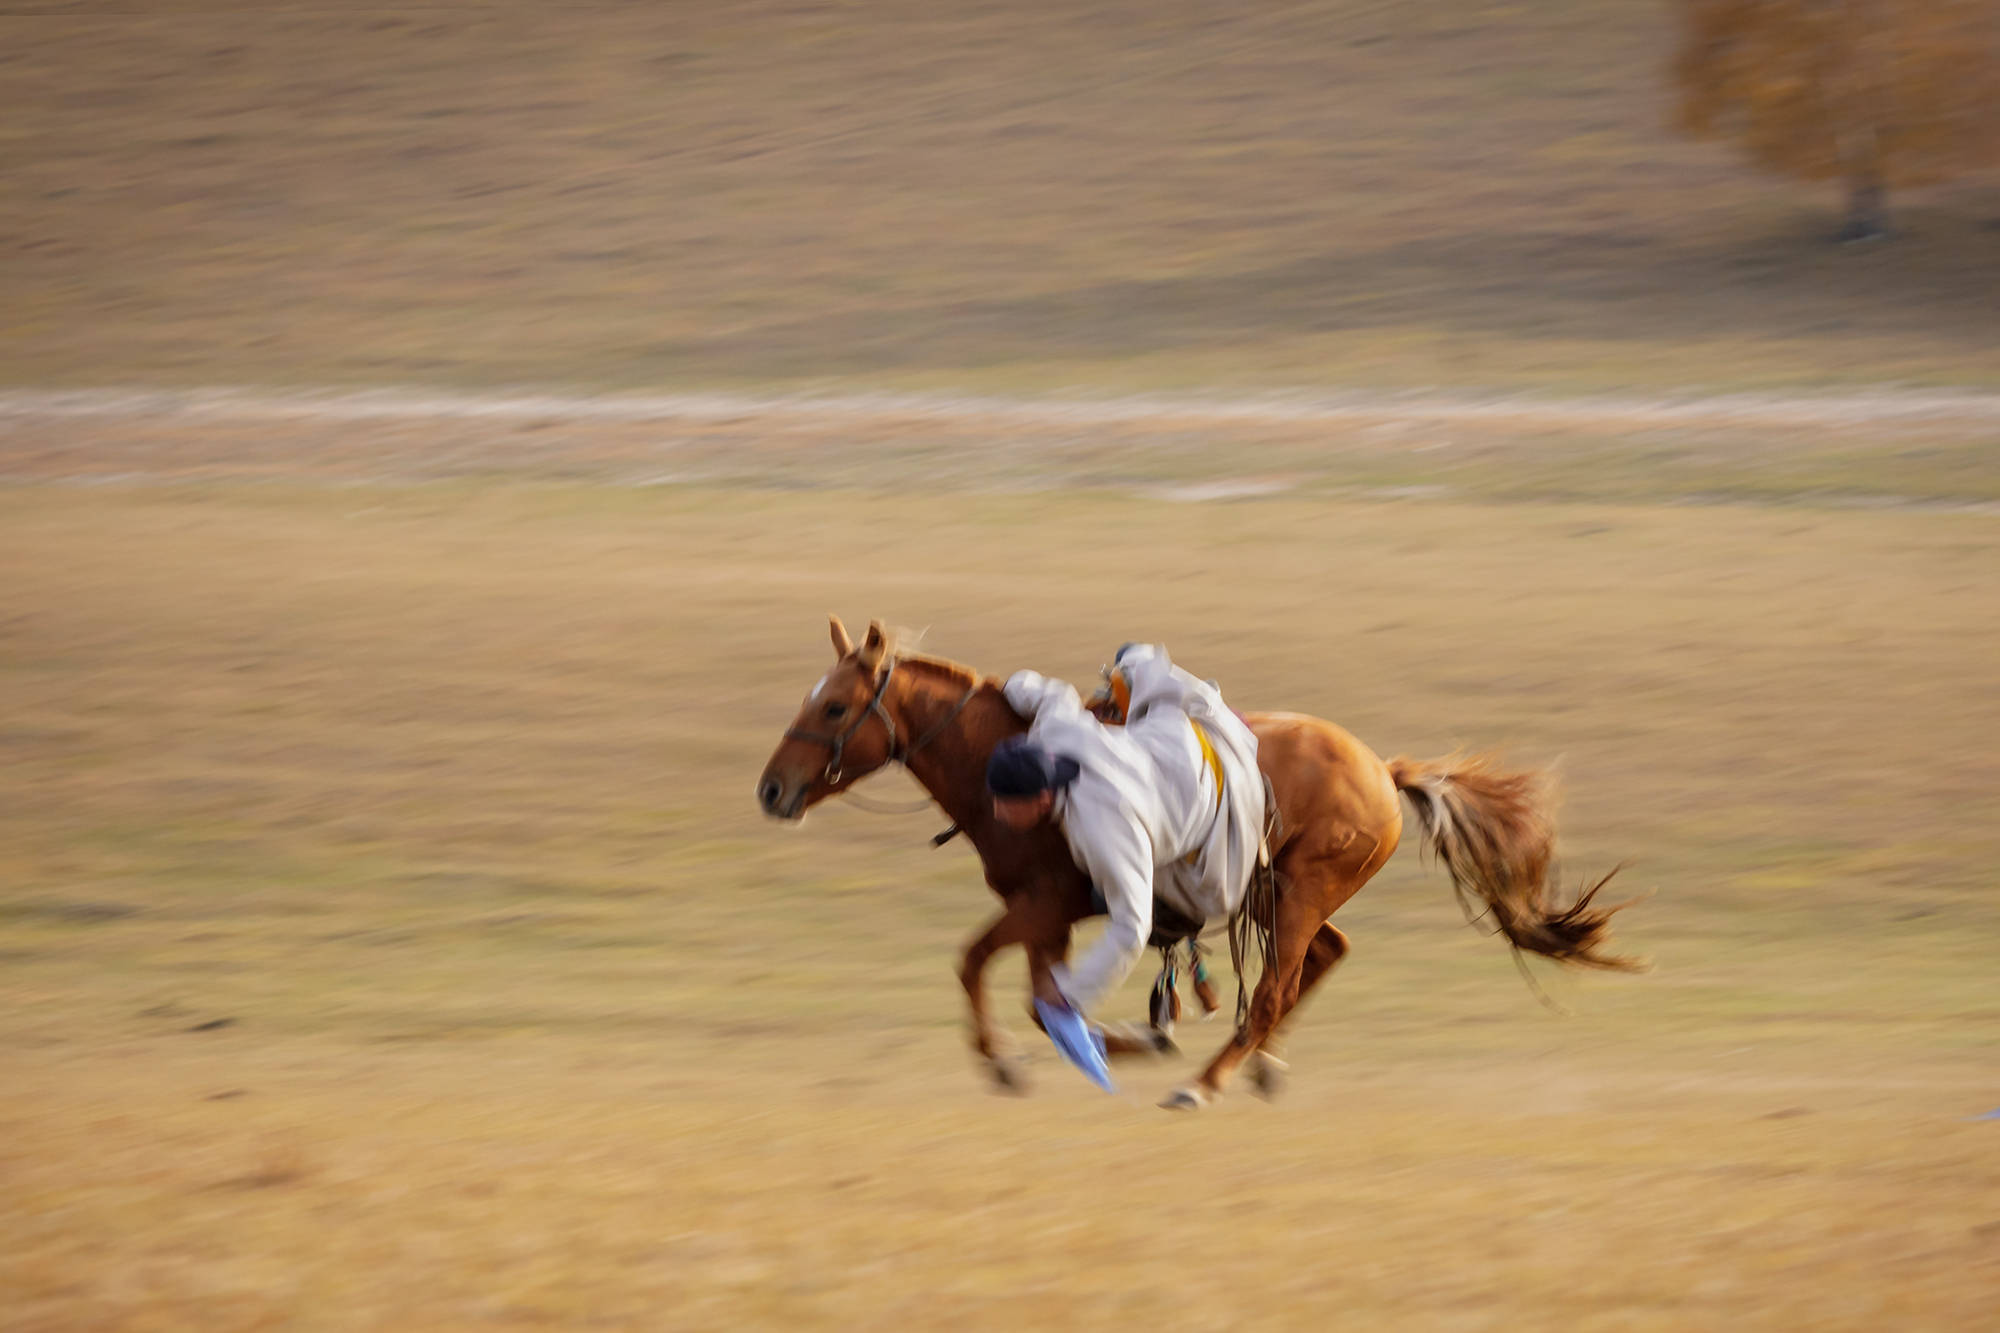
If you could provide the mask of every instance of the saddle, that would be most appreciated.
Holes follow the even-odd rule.
[[[1165,950],[1198,937],[1204,929],[1205,923],[1182,912],[1156,894],[1153,901],[1152,930],[1148,941],[1149,947]],[[1091,891],[1090,917],[1108,915],[1108,904],[1101,890],[1094,884]]]

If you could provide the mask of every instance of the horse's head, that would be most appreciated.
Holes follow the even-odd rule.
[[[862,644],[855,646],[838,617],[832,617],[830,630],[837,659],[833,667],[813,686],[764,769],[757,786],[757,800],[764,813],[785,820],[800,820],[808,808],[879,768],[895,757],[898,738],[893,720],[882,699],[895,665],[893,638],[880,621],[872,622]]]

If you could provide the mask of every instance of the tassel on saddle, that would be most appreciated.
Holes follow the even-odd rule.
[[[1193,988],[1202,1007],[1204,1020],[1219,1011],[1220,1002],[1205,960],[1205,949],[1196,938],[1189,938],[1160,947],[1161,970],[1154,983],[1149,1001],[1149,1018],[1152,1029],[1169,1038],[1182,1013],[1182,1004],[1178,989],[1180,970],[1176,951],[1185,944]]]
[[[1270,848],[1283,832],[1283,819],[1268,774],[1264,778],[1267,823],[1244,900],[1231,917],[1228,930],[1233,965],[1237,974],[1236,1022],[1239,1035],[1246,1029],[1250,998],[1248,975],[1251,954],[1257,954],[1263,967],[1268,967],[1274,952],[1278,899],[1282,886]]]

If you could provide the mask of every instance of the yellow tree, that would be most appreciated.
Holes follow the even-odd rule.
[[[1683,17],[1683,39],[1675,65],[1681,128],[1696,136],[1733,138],[1765,168],[1810,180],[1840,180],[1846,188],[1848,209],[1842,239],[1870,239],[1887,234],[1887,188],[1931,183],[2000,162],[2000,0],[1675,0]]]

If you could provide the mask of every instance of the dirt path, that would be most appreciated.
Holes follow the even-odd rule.
[[[0,393],[0,420],[161,418],[172,421],[283,422],[455,421],[636,423],[779,422],[931,422],[944,424],[1133,425],[1166,427],[1190,423],[1298,424],[1459,423],[1500,426],[1581,425],[1615,428],[1720,427],[1989,426],[2000,421],[2000,393],[1877,390],[1816,395],[1753,394],[1563,398],[1437,390],[1244,396],[1154,395],[1019,398],[906,393],[579,395],[442,393],[417,390],[270,393],[245,389],[21,391]]]
[[[409,390],[264,392],[220,388],[194,391],[118,390],[0,393],[0,484],[132,484],[246,481],[322,484],[385,484],[492,478],[572,483],[921,492],[1111,490],[1175,500],[1230,500],[1297,491],[1380,498],[1589,499],[1624,502],[1972,506],[2000,504],[2000,469],[1989,446],[2000,418],[2000,394],[1880,391],[1819,396],[1544,397],[1436,391],[1264,396],[1007,397],[864,393],[611,396],[444,393]]]

